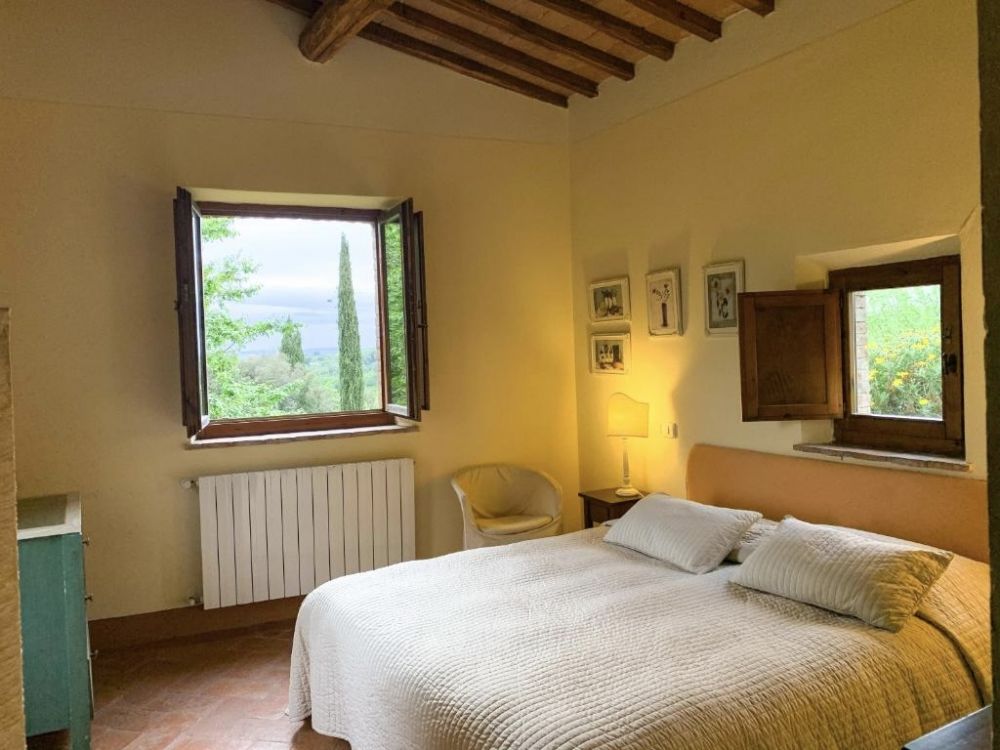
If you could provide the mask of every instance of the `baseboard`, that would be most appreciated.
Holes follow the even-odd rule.
[[[292,597],[283,599],[207,610],[197,606],[93,621],[89,622],[91,649],[99,651],[111,651],[168,640],[193,637],[250,627],[262,624],[294,620],[304,597]]]

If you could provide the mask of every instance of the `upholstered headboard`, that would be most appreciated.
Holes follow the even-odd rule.
[[[933,545],[979,561],[989,560],[986,481],[872,467],[699,444],[690,453],[687,470],[687,497],[708,504],[755,509],[778,521],[788,513],[807,521],[853,527]]]

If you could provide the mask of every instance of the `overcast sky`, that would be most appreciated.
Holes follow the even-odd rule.
[[[353,282],[358,312],[362,350],[374,347],[377,340],[376,293],[373,227],[367,223],[297,219],[235,218],[233,227],[238,233],[237,237],[203,244],[203,262],[208,263],[237,253],[259,265],[254,281],[262,287],[259,293],[245,302],[228,304],[230,312],[251,322],[290,317],[301,324],[304,350],[338,348],[337,295],[339,272],[340,237],[342,233],[347,237],[350,249]],[[247,351],[277,351],[281,336],[258,339],[248,346]]]

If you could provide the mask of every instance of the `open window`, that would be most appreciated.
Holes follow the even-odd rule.
[[[845,446],[956,457],[964,456],[964,437],[960,263],[957,256],[832,271],[829,277],[829,289],[741,294],[741,365],[744,420],[834,419],[835,443]]]
[[[387,210],[238,203],[195,202],[188,191],[179,187],[174,205],[183,420],[190,437],[210,439],[395,425],[397,417],[417,420],[429,406],[426,323],[423,262],[422,214],[414,213],[409,200]]]

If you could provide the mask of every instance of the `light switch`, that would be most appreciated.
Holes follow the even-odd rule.
[[[671,439],[677,439],[678,435],[678,427],[677,423],[670,422],[670,423],[665,422],[661,424],[661,436]]]

